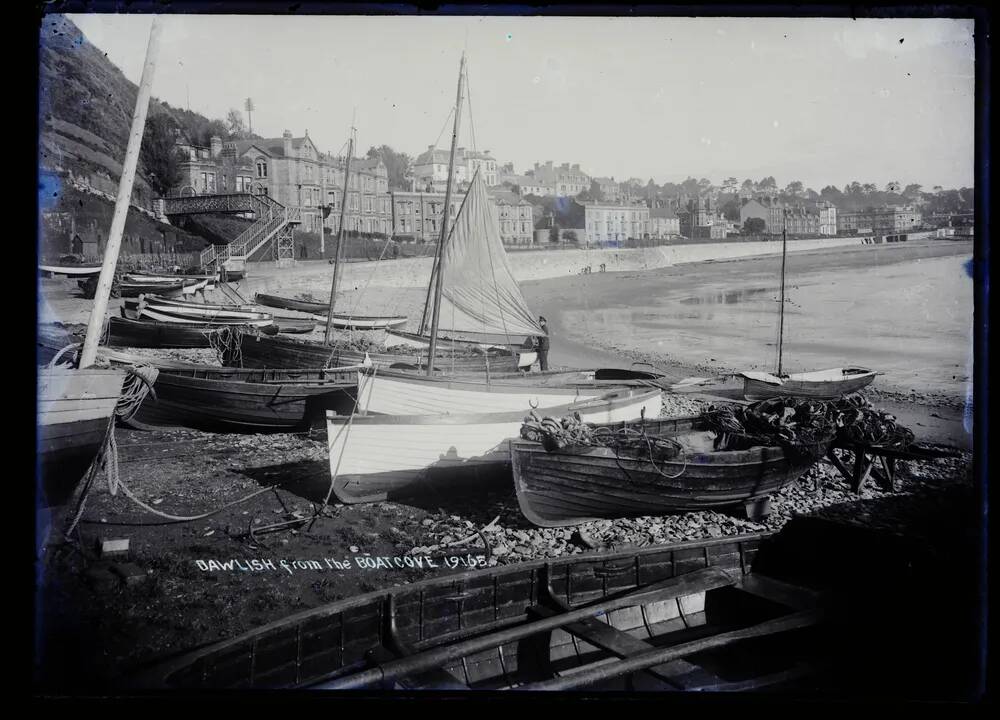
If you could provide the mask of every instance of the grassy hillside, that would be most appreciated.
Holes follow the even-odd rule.
[[[79,175],[97,174],[117,181],[120,175],[138,89],[98,48],[91,44],[77,27],[65,16],[51,15],[44,19],[40,30],[39,87],[40,166],[48,170],[69,170]],[[193,142],[207,144],[207,135],[226,132],[223,123],[190,111],[176,109],[154,98],[150,102],[149,114],[169,113]],[[141,160],[136,177],[137,192],[141,196],[150,194]]]

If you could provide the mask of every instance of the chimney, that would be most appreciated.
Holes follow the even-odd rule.
[[[217,136],[212,136],[210,139],[211,152],[211,156],[214,158],[218,157],[222,151],[222,141],[221,137]]]
[[[292,135],[290,131],[286,129],[283,133],[283,152],[286,157],[292,157]]]

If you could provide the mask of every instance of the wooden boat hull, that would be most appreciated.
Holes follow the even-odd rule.
[[[352,350],[336,349],[321,343],[285,338],[264,337],[256,338],[244,336],[240,349],[242,366],[252,368],[341,367],[363,364],[367,358],[372,365],[389,368],[421,370],[426,368],[427,355],[366,353]],[[439,357],[434,365],[437,370],[444,373],[476,373],[485,374],[488,365],[491,371],[504,372],[516,372],[516,359],[512,356],[465,355],[454,357]],[[236,359],[226,359],[228,364]]]
[[[340,329],[361,330],[374,330],[401,327],[408,322],[408,318],[404,316],[356,316],[339,313],[334,313],[333,322],[333,327]],[[306,312],[314,315],[325,324],[330,306],[326,303],[288,298],[261,293],[256,293],[255,300],[258,304],[270,307]]]
[[[485,350],[501,350],[518,354],[518,368],[525,369],[530,368],[537,360],[537,352],[523,349],[516,345],[504,344],[438,336],[438,347],[449,348],[462,348],[475,347]],[[404,347],[429,350],[430,344],[430,338],[417,334],[387,328],[385,342],[386,347]]]
[[[834,399],[860,390],[872,383],[878,373],[864,368],[850,368],[810,373],[793,374],[786,378],[778,378],[761,373],[743,373],[744,381],[744,395],[745,399],[754,401],[787,396],[817,399]],[[812,380],[803,378],[802,376],[831,374],[838,371],[843,371],[843,377],[835,379],[822,379]],[[774,377],[774,382],[764,379]]]
[[[707,452],[686,452],[677,458],[652,462],[648,455],[619,453],[604,447],[548,452],[538,443],[518,440],[511,443],[511,458],[515,489],[521,511],[528,520],[541,527],[576,525],[598,519],[659,515],[739,506],[769,496],[800,477],[812,466],[814,460],[791,460],[780,447],[758,447],[743,451]],[[685,421],[658,421],[630,424],[637,428],[644,425],[649,436],[679,435],[690,430],[694,417]]]
[[[617,648],[628,645],[631,655],[736,628],[759,627],[761,622],[802,616],[817,604],[812,593],[753,572],[754,562],[769,536],[743,535],[730,538],[570,556],[449,574],[376,591],[306,610],[243,634],[172,659],[135,679],[135,688],[212,689],[337,688],[351,683],[356,673],[386,662],[477,640],[477,646],[444,661],[422,676],[416,673],[389,682],[385,689],[500,689],[557,677],[571,677],[582,670],[616,663],[606,649],[583,638],[596,632]],[[679,658],[648,673],[609,677],[591,690],[724,690],[751,689],[788,681],[816,649],[812,635],[762,637],[754,652],[728,655],[722,650]],[[595,607],[610,608],[576,624],[553,622],[554,629],[536,632],[527,624],[560,613]],[[655,594],[653,587],[676,587],[677,591]],[[642,602],[630,600],[640,589],[645,591]]]
[[[120,396],[125,373],[116,369],[87,369],[83,370],[56,368],[38,370],[37,436],[37,458],[39,469],[39,500],[43,506],[58,506],[66,503],[99,451],[105,440],[111,417]]]
[[[135,297],[148,293],[157,293],[172,297],[181,296],[184,285],[181,280],[173,284],[161,283],[148,283],[122,282],[118,284],[119,295],[126,298]]]
[[[38,265],[39,271],[53,276],[58,275],[69,277],[82,278],[100,275],[102,265],[68,265],[64,266],[50,265]]]
[[[215,322],[221,317],[238,318],[258,318],[269,317],[278,328],[278,332],[293,334],[304,334],[314,331],[318,322],[310,316],[299,317],[274,316],[255,305],[227,305],[189,302],[164,298],[157,296],[145,296],[146,307],[170,316],[174,315],[196,322],[206,319]],[[130,319],[139,319],[139,300],[126,300],[123,304],[123,315]]]
[[[107,345],[122,347],[153,348],[211,348],[209,334],[224,327],[238,327],[249,329],[244,325],[227,324],[223,325],[204,323],[165,323],[149,320],[136,320],[111,317]],[[265,333],[274,325],[259,329]]]
[[[216,432],[262,432],[307,429],[315,423],[323,423],[327,411],[343,414],[351,412],[354,406],[354,378],[352,373],[317,370],[298,370],[294,371],[217,369],[206,368],[194,370],[161,369],[154,386],[156,399],[148,395],[133,419],[144,425],[184,426]]]
[[[492,482],[509,482],[509,439],[518,436],[526,412],[405,416],[395,415],[355,415],[349,418],[327,415],[331,473],[337,498],[344,503],[375,502],[451,488],[474,490]],[[585,422],[614,422],[634,419],[644,415],[654,417],[662,410],[662,396],[659,390],[641,392],[627,390],[552,409],[551,413],[568,414],[578,411]]]
[[[517,384],[497,384],[436,377],[431,378],[396,372],[359,370],[357,377],[359,408],[362,412],[395,415],[424,415],[444,413],[485,413],[511,411],[527,412],[533,408],[553,407],[601,396],[608,389],[588,388],[535,387],[526,382]]]
[[[140,306],[137,313],[140,320],[147,319],[162,323],[189,324],[200,324],[220,326],[227,325],[243,325],[257,327],[264,327],[274,324],[272,316],[253,313],[244,313],[220,312],[213,314],[178,312],[171,307],[168,311],[164,306],[158,307]]]

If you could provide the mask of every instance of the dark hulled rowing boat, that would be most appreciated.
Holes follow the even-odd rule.
[[[165,369],[160,372],[154,386],[157,399],[147,396],[134,419],[143,425],[179,425],[217,432],[255,432],[307,429],[314,423],[323,424],[327,410],[346,415],[353,411],[356,380],[354,372],[334,372],[323,370],[245,370],[229,368],[206,368],[194,370]]]
[[[334,313],[332,326],[339,329],[360,330],[376,330],[390,328],[397,328],[405,325],[408,320],[407,316],[369,316]],[[325,320],[329,311],[329,303],[324,303],[283,297],[261,293],[256,293],[255,300],[258,304],[275,308],[307,312]]]
[[[167,662],[135,680],[136,687],[167,687],[175,689],[358,688],[457,690],[535,689],[748,690],[792,684],[808,672],[815,649],[810,629],[822,618],[813,592],[751,572],[753,561],[766,535],[745,535],[732,538],[556,558],[436,577],[351,598],[303,612]]]
[[[211,348],[210,333],[225,327],[232,328],[245,326],[219,325],[200,323],[162,323],[155,321],[133,320],[124,318],[110,317],[107,345],[122,347],[157,348]],[[277,328],[273,325],[265,328],[257,328],[262,332],[277,332]]]
[[[362,364],[366,358],[375,366],[403,369],[426,369],[428,353],[367,353],[363,351],[333,347],[321,343],[289,338],[245,336],[241,337],[240,354],[243,367],[263,368],[343,367]],[[495,352],[485,352],[481,354],[438,355],[434,368],[443,373],[458,373],[515,372],[517,368],[517,356]],[[234,358],[226,358],[227,365],[237,362]]]
[[[754,447],[747,450],[717,451],[712,448],[713,432],[702,429],[697,416],[670,419],[620,423],[603,427],[614,433],[626,432],[636,441],[625,448],[590,446],[547,451],[541,443],[522,440],[511,441],[511,456],[515,489],[522,514],[534,524],[544,527],[575,525],[601,518],[635,517],[739,506],[760,501],[802,475],[829,449],[829,443],[815,449],[817,454],[791,458],[781,447]],[[656,446],[655,439],[671,438],[678,444],[665,452]]]

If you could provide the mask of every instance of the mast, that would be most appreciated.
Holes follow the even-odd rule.
[[[95,361],[109,301],[130,201],[143,135],[158,52],[161,28],[159,16],[154,16],[150,30],[145,61],[137,94],[130,133],[120,179],[114,212],[85,339],[79,363],[80,368],[90,367]]]
[[[350,138],[345,173],[344,186],[336,246],[335,263],[334,271],[332,280],[325,337],[325,343],[330,344],[333,334],[333,317],[336,291],[342,269],[343,241],[345,214],[348,198],[349,176],[354,144],[353,126]]]
[[[785,279],[786,259],[787,237],[787,208],[783,208],[782,258],[781,269],[781,281],[780,298],[779,321],[778,354],[778,360],[777,375],[781,378],[782,370],[783,337],[785,302]]]
[[[427,375],[432,377],[437,341],[437,337],[442,289],[441,279],[444,257],[444,246],[448,233],[448,225],[456,149],[460,122],[465,60],[465,55],[463,51],[460,65],[455,116],[450,154],[448,178],[444,206],[441,234],[437,252],[436,275],[434,279],[434,298]]]

